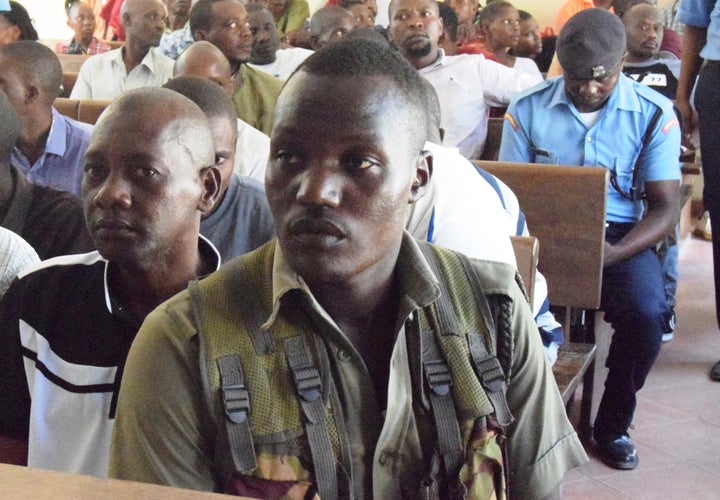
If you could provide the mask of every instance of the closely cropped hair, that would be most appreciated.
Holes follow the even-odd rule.
[[[363,0],[340,0],[338,5],[343,8],[347,9],[352,6],[352,5],[363,4]]]
[[[191,9],[189,17],[189,22],[190,32],[195,40],[195,34],[198,29],[207,30],[211,28],[213,20],[212,5],[219,2],[224,1],[225,0],[199,0]]]
[[[218,84],[208,79],[197,77],[187,76],[174,78],[166,82],[163,87],[175,91],[191,100],[209,117],[223,117],[232,123],[235,128],[237,121],[237,116],[235,108],[231,100]]]
[[[43,93],[46,101],[50,103],[60,95],[63,75],[61,64],[56,54],[50,49],[44,45],[33,41],[25,40],[0,46],[0,52],[5,58],[10,60],[23,69],[23,79],[27,82],[31,82],[38,86]]]
[[[482,9],[480,11],[478,15],[478,21],[482,26],[482,24],[492,22],[504,9],[509,8],[515,8],[511,3],[503,0],[499,0],[490,2]]]
[[[438,5],[439,11],[439,15],[443,22],[443,30],[446,35],[449,36],[450,40],[454,42],[457,40],[458,33],[458,16],[454,9],[446,2],[439,2]]]
[[[427,134],[427,127],[426,90],[421,76],[398,51],[388,45],[362,38],[344,39],[327,45],[310,56],[299,66],[295,73],[304,72],[314,75],[338,77],[385,77],[390,79],[396,87],[398,96],[405,101],[415,115],[419,125],[423,127],[423,143]]]
[[[26,9],[19,3],[11,0],[10,3],[11,11],[0,11],[0,16],[4,17],[9,23],[18,27],[20,31],[20,35],[19,40],[23,40],[38,41],[38,35],[32,23],[32,21]]]
[[[0,163],[7,164],[10,160],[16,142],[19,136],[20,128],[20,123],[19,118],[15,110],[4,93],[0,91]]]
[[[524,10],[518,10],[519,15],[519,19],[521,22],[526,21],[534,17],[528,12]]]

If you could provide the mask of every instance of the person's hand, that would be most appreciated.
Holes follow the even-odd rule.
[[[680,111],[682,116],[683,122],[683,133],[686,135],[690,135],[695,129],[697,125],[695,113],[688,99],[677,99],[675,103],[677,107]]]

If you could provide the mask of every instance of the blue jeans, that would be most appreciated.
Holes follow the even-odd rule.
[[[636,405],[636,394],[642,387],[659,353],[666,322],[670,312],[664,286],[663,269],[653,246],[612,266],[604,267],[601,300],[601,308],[605,313],[605,320],[612,325],[614,332],[606,365],[609,370],[602,399],[595,422],[595,436],[615,437],[626,432],[631,423]],[[633,224],[617,224],[611,223],[606,232],[606,240],[613,245],[632,229]]]

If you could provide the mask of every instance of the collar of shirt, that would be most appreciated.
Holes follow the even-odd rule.
[[[67,148],[67,125],[63,116],[53,106],[52,111],[52,122],[45,149],[45,153],[56,154],[54,155],[63,156]]]
[[[442,48],[439,47],[437,57],[434,62],[433,62],[424,68],[422,68],[418,71],[421,73],[425,70],[428,70],[442,66],[446,61],[447,56]]]
[[[105,302],[109,313],[120,317],[131,323],[137,323],[138,329],[144,318],[136,318],[128,308],[124,307],[122,303],[111,292],[111,287],[108,280],[109,270],[111,263],[98,253],[98,260],[105,262],[104,277],[103,276]],[[198,249],[200,254],[211,260],[213,264],[213,271],[219,269],[221,262],[221,257],[216,247],[206,238],[199,234],[198,243]],[[199,276],[198,279],[205,277]]]
[[[603,110],[608,109],[617,109],[636,112],[641,112],[640,102],[636,93],[632,91],[633,80],[621,73],[617,85],[603,107]],[[549,104],[550,107],[559,105],[563,105],[568,107],[575,112],[578,112],[567,94],[562,75],[555,78],[558,80],[552,97]]]
[[[154,74],[157,72],[157,68],[156,57],[154,47],[151,47],[146,54],[141,62],[139,66],[143,66],[147,69]],[[125,64],[123,57],[123,48],[118,48],[120,49],[116,49],[116,54],[112,61],[113,65],[119,65],[127,75]]]
[[[409,233],[405,231],[395,270],[399,275],[401,288],[403,296],[401,309],[408,308],[398,312],[405,318],[412,310],[427,306],[440,296],[440,288],[437,279],[431,270],[415,240]],[[281,247],[275,239],[275,250],[272,273],[273,293],[273,306],[271,314],[267,321],[261,327],[270,328],[274,322],[281,306],[281,299],[287,293],[293,290],[299,290],[309,298],[310,303],[315,311],[328,322],[337,328],[335,322],[315,299],[311,291],[301,276],[294,271],[284,257]]]

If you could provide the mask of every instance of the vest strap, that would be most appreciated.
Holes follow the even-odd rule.
[[[284,348],[287,361],[292,373],[300,404],[306,419],[306,433],[313,461],[316,482],[319,495],[322,499],[338,499],[337,474],[334,454],[327,423],[327,412],[322,396],[322,382],[321,377],[306,343],[302,336],[295,336],[284,340]]]
[[[224,439],[218,439],[219,452],[231,460],[234,470],[246,472],[257,467],[253,443],[248,416],[250,408],[249,394],[244,382],[244,378],[239,357],[235,355],[229,355],[216,359],[219,371],[223,406],[226,417],[221,430],[225,434]]]

